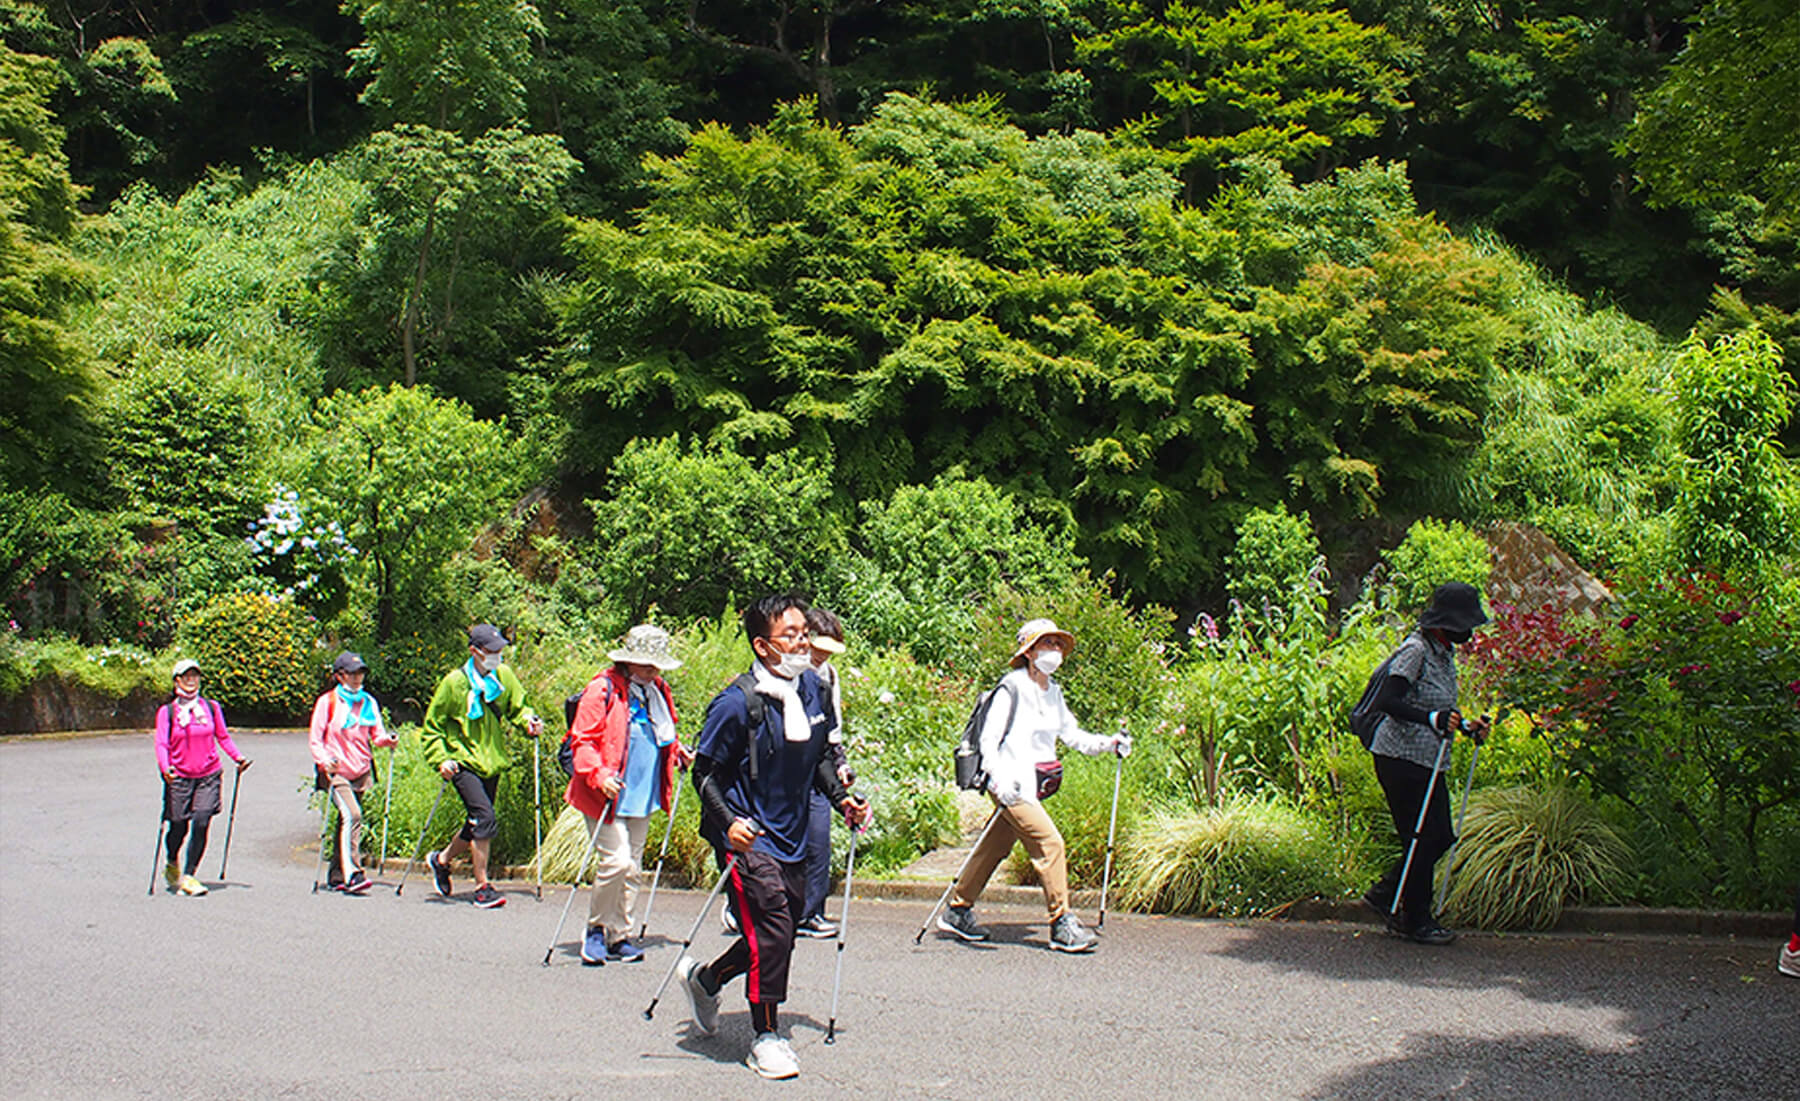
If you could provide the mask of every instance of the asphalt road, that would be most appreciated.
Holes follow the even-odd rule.
[[[824,1045],[835,954],[831,942],[800,942],[784,1022],[802,1066],[798,1081],[765,1084],[741,1064],[751,1036],[740,983],[727,987],[719,1036],[691,1037],[680,987],[672,983],[650,1022],[641,1016],[704,896],[660,891],[645,964],[584,969],[575,954],[582,900],[550,967],[540,965],[566,893],[508,884],[509,905],[495,912],[435,899],[417,873],[400,899],[382,886],[363,899],[310,893],[316,824],[300,790],[309,773],[303,737],[246,733],[239,742],[258,763],[244,778],[227,882],[216,879],[225,823],[219,818],[201,875],[214,890],[204,899],[145,893],[153,865],[158,789],[148,736],[0,743],[0,1091],[10,1098],[655,1098],[818,1097],[1469,1097],[1800,1098],[1800,983],[1774,974],[1775,944],[1584,937],[1467,936],[1451,949],[1423,949],[1352,925],[1213,922],[1110,914],[1099,952],[1076,958],[1047,951],[1041,910],[985,908],[998,943],[978,948],[936,939],[913,946],[926,902],[862,900],[851,909],[836,1044]],[[727,944],[710,917],[695,944],[709,956]]]

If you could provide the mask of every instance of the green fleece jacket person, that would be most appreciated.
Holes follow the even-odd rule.
[[[483,776],[493,776],[508,764],[504,741],[507,724],[513,724],[523,734],[535,715],[525,702],[523,687],[510,667],[502,664],[494,673],[503,690],[497,699],[485,701],[479,718],[468,718],[471,681],[462,668],[452,670],[440,681],[424,716],[421,740],[426,762],[436,771],[448,760]]]
[[[425,759],[459,795],[467,813],[465,825],[446,848],[426,855],[438,895],[448,898],[452,895],[450,863],[465,853],[470,857],[477,888],[471,902],[487,910],[505,905],[505,899],[488,880],[488,857],[499,825],[495,809],[499,773],[508,763],[504,739],[509,723],[517,726],[526,738],[540,737],[543,723],[526,705],[522,687],[514,672],[503,664],[503,652],[509,643],[500,630],[486,623],[470,628],[469,660],[443,677],[426,711],[421,741]]]

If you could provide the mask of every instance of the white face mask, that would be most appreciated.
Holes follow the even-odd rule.
[[[484,674],[493,674],[502,664],[503,655],[499,653],[483,653],[474,656],[474,663],[477,670]]]
[[[782,653],[779,662],[774,671],[783,678],[790,679],[796,678],[812,667],[810,653],[804,649],[799,651]]]
[[[1063,659],[1063,655],[1059,650],[1047,649],[1037,654],[1033,659],[1033,663],[1037,670],[1046,676],[1052,675],[1059,669]]]

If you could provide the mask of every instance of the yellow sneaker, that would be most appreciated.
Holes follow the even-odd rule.
[[[180,878],[178,890],[181,894],[189,896],[205,896],[208,892],[207,887],[192,875],[184,875]]]
[[[176,890],[179,886],[181,878],[180,866],[174,862],[167,862],[163,870],[163,876],[168,889],[172,891]]]

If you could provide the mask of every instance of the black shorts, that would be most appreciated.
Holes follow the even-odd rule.
[[[491,839],[498,833],[498,826],[494,803],[497,791],[498,777],[482,777],[466,767],[460,767],[452,781],[467,810],[466,822],[458,837],[465,841]]]
[[[169,822],[183,822],[193,819],[208,820],[221,810],[222,770],[206,776],[193,778],[179,777],[165,780],[165,816]]]

